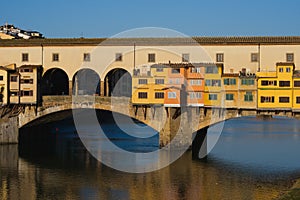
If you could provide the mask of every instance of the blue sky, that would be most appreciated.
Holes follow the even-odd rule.
[[[300,1],[296,0],[258,0],[244,1],[240,0],[214,1],[188,0],[184,1],[166,0],[154,0],[150,1],[140,0],[125,1],[99,0],[72,1],[68,0],[51,0],[37,1],[34,0],[30,1],[5,1],[1,3],[0,24],[9,23],[28,30],[37,30],[43,33],[47,37],[79,37],[83,36],[88,38],[95,37],[109,37],[129,29],[144,27],[159,27],[173,29],[190,36],[225,36],[282,35],[300,35]]]

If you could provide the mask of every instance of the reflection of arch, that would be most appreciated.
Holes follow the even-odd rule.
[[[99,76],[94,70],[85,68],[87,69],[81,69],[75,73],[72,80],[73,90],[72,94],[75,95],[100,95],[100,78]]]
[[[129,72],[124,69],[118,68],[110,70],[105,77],[104,87],[105,91],[104,92],[105,96],[122,96],[131,97],[132,87],[132,78]]]
[[[42,81],[42,83],[41,87],[42,95],[69,95],[69,79],[67,74],[64,70],[57,68],[54,68],[47,70],[43,76]]]

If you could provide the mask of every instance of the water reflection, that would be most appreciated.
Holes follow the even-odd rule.
[[[114,170],[98,162],[86,152],[69,122],[65,121],[59,124],[40,127],[35,130],[31,129],[27,130],[47,137],[29,137],[35,142],[26,144],[0,146],[0,196],[4,199],[205,199],[272,199],[287,188],[290,184],[289,180],[299,175],[300,164],[295,152],[289,152],[296,149],[296,144],[300,144],[298,133],[300,126],[295,120],[275,119],[268,121],[262,121],[252,118],[228,121],[225,125],[224,132],[220,140],[206,162],[191,160],[191,152],[187,152],[178,160],[171,165],[158,171],[142,174],[129,174]],[[129,140],[122,140],[124,146],[139,147],[139,143],[134,143]],[[278,158],[278,151],[285,155],[282,161],[280,155]],[[265,149],[265,154],[258,154],[261,148]],[[266,155],[272,162],[262,160]],[[279,144],[283,144],[282,148],[273,148]],[[277,155],[271,156],[272,148]],[[274,131],[275,135],[265,131]],[[114,131],[110,124],[109,129]],[[287,165],[281,165],[286,161]]]

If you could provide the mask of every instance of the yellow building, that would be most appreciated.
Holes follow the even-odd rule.
[[[292,80],[294,68],[295,67],[293,63],[276,63],[276,71],[270,72],[257,72],[258,82],[258,100],[257,105],[258,109],[266,109],[287,110],[291,110],[293,104],[292,103],[293,92],[292,89],[293,85]]]
[[[256,75],[253,73],[246,73],[246,71],[244,70],[242,70],[239,75],[239,81],[238,104],[238,108],[243,109],[256,109],[257,107],[257,86]]]
[[[237,73],[225,73],[227,74],[222,74],[222,85],[223,83],[222,92],[222,99],[226,100],[225,101],[224,106],[226,108],[237,108],[239,99],[238,92],[239,74]]]
[[[295,112],[299,112],[300,110],[300,71],[298,70],[296,71],[294,71],[293,80],[293,111]]]
[[[0,103],[1,105],[5,105],[9,104],[9,75],[14,72],[16,68],[15,64],[11,64],[11,65],[4,66],[0,66]]]
[[[7,105],[8,103],[8,79],[9,69],[5,67],[0,66],[0,104],[3,105]]]
[[[38,65],[24,65],[18,68],[19,76],[19,83],[20,91],[19,89],[20,103],[23,104],[41,104],[40,86],[42,70],[42,66]]]
[[[146,65],[138,67],[135,69],[134,74],[132,78],[132,103],[135,105],[163,105],[164,103],[164,93],[165,84],[167,77],[167,66],[155,64],[151,66],[146,66]]]
[[[205,82],[204,97],[204,105],[208,107],[214,106],[221,107],[222,107],[223,102],[221,94],[221,80],[222,82],[221,76],[223,72],[223,64],[205,64],[205,73],[204,78]]]

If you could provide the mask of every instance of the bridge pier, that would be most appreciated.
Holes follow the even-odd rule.
[[[207,147],[207,135],[208,127],[204,127],[206,128],[201,129],[194,133],[192,145],[192,158],[196,160],[197,159],[206,159],[207,157],[207,152],[208,154]]]
[[[168,147],[173,148],[187,148],[191,147],[192,143],[192,133],[196,130],[192,130],[196,127],[195,125],[200,122],[199,121],[199,112],[198,108],[180,107],[182,108],[166,108],[167,115],[167,119],[165,124],[163,128],[160,132],[160,147],[163,147],[169,144],[172,144]]]
[[[18,143],[19,130],[18,127],[18,116],[14,116],[16,117],[4,118],[0,119],[0,144],[14,144]]]

